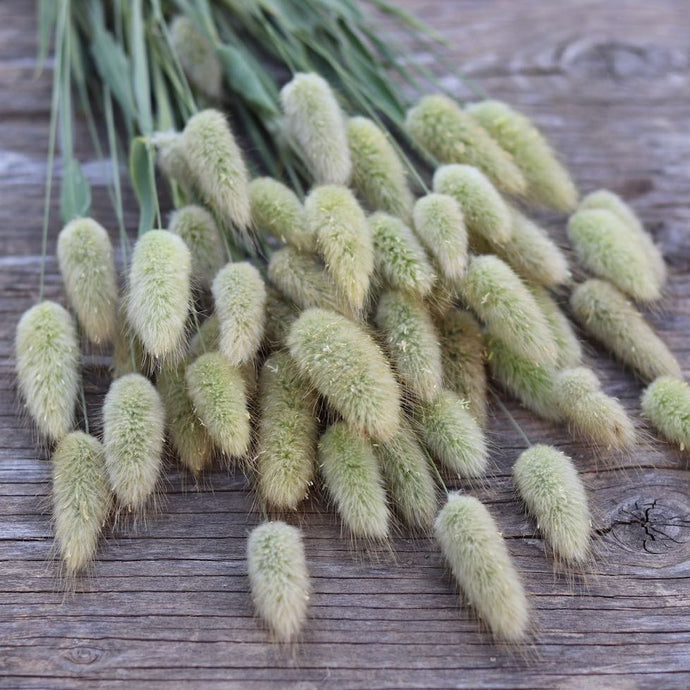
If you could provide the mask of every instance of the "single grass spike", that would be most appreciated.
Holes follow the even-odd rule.
[[[77,218],[66,225],[59,234],[57,244],[57,253],[60,270],[70,302],[74,308],[79,322],[87,338],[95,344],[105,344],[113,340],[117,326],[117,313],[118,297],[117,280],[112,247],[107,231],[92,218]]]
[[[73,431],[62,438],[54,452],[52,469],[53,487],[52,492],[55,539],[67,576],[73,576],[84,570],[93,560],[101,532],[110,510],[112,501],[105,464],[105,454],[102,444],[95,438],[80,431]]]
[[[528,603],[519,575],[514,566],[499,529],[487,508],[474,497],[450,493],[447,502],[438,515],[435,525],[436,538],[456,580],[462,592],[481,620],[498,639],[515,643],[524,641],[528,633],[529,619]]]
[[[44,301],[34,306],[23,314],[17,326],[15,343],[16,369],[19,387],[27,408],[41,435],[51,441],[59,440],[74,427],[74,411],[79,388],[79,366],[80,354],[75,324],[70,314],[60,305],[51,301]]]
[[[309,578],[300,530],[283,522],[276,521],[263,523],[252,530],[247,543],[247,564],[252,597],[257,611],[278,641],[285,643],[293,641],[299,634],[306,620],[310,591]]]
[[[643,394],[641,400],[642,409],[644,414],[666,439],[679,445],[682,450],[690,449],[690,385],[681,379],[668,376],[661,376],[653,381],[646,389]]]

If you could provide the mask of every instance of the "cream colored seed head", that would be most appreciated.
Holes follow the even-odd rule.
[[[681,379],[669,376],[661,376],[653,381],[644,392],[641,401],[643,413],[661,433],[666,439],[679,445],[682,450],[690,449],[690,385]]]

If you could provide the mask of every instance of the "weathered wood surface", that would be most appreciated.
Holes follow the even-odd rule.
[[[689,487],[688,458],[656,439],[605,468],[588,448],[571,440],[565,431],[534,420],[513,403],[508,405],[532,439],[553,442],[576,458],[596,510],[597,560],[585,581],[554,576],[551,562],[512,494],[509,468],[523,444],[498,409],[491,424],[494,470],[488,487],[476,491],[496,516],[532,597],[537,631],[535,646],[524,655],[494,646],[459,605],[432,542],[395,538],[395,559],[385,554],[375,561],[350,552],[335,520],[315,502],[304,511],[306,545],[314,586],[310,621],[300,646],[291,654],[270,645],[251,612],[244,554],[246,533],[259,519],[241,475],[212,474],[204,490],[193,491],[171,466],[161,512],[140,529],[115,532],[102,547],[91,577],[70,594],[62,594],[51,552],[49,464],[40,458],[29,425],[18,421],[11,345],[18,317],[37,297],[44,170],[48,131],[50,71],[35,79],[33,2],[5,0],[0,4],[0,226],[2,237],[0,353],[0,687],[168,686],[170,682],[197,687],[545,687],[684,688],[690,686]],[[664,249],[671,268],[668,298],[652,319],[690,374],[690,46],[690,14],[685,0],[562,0],[551,2],[408,0],[400,4],[420,14],[453,43],[453,61],[492,95],[509,101],[533,116],[556,143],[584,191],[606,185],[628,197]],[[607,387],[638,418],[640,385],[599,351],[595,361]],[[114,228],[114,219],[97,165],[86,166],[95,187],[95,217]],[[95,423],[105,381],[90,375],[87,394]],[[47,297],[63,299],[54,261],[48,262]],[[81,160],[95,159],[83,126],[77,138]],[[53,220],[49,248],[52,253],[58,224]],[[562,233],[562,218],[553,224]]]

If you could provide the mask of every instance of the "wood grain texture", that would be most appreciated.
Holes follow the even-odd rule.
[[[488,504],[503,531],[533,602],[537,634],[534,647],[523,654],[493,645],[458,602],[432,541],[394,538],[395,556],[384,553],[372,558],[350,550],[335,519],[315,498],[302,514],[314,590],[309,624],[297,650],[286,651],[270,645],[251,608],[244,556],[247,531],[260,520],[242,475],[215,472],[199,492],[170,464],[159,513],[137,528],[112,531],[91,574],[65,595],[56,576],[48,508],[50,465],[42,457],[29,424],[20,421],[13,374],[13,340],[16,321],[37,298],[41,224],[50,96],[50,69],[36,78],[33,2],[3,0],[0,7],[0,224],[3,244],[0,282],[0,686],[35,688],[174,686],[260,688],[480,687],[563,688],[684,688],[690,686],[690,526],[688,457],[654,439],[611,465],[557,427],[536,420],[508,400],[508,406],[532,440],[552,442],[576,459],[596,510],[597,557],[587,578],[559,577],[514,496],[508,473],[523,444],[499,409],[492,410],[493,472],[487,487],[467,487]],[[452,42],[451,62],[497,98],[505,99],[532,116],[554,142],[584,191],[606,186],[624,194],[662,245],[671,267],[667,298],[651,318],[681,361],[686,379],[690,374],[690,50],[690,19],[686,0],[555,0],[550,3],[506,0],[404,0],[403,7],[419,14]],[[640,384],[592,345],[592,359],[606,386],[639,419]],[[94,217],[116,231],[102,172],[81,122],[75,142],[94,187]],[[95,357],[88,359],[87,394],[92,422],[99,426],[99,408],[107,380]],[[64,299],[54,259],[47,264],[47,298]],[[471,96],[464,86],[441,68],[434,68],[463,99]],[[136,228],[135,205],[129,193],[127,227]],[[563,218],[547,218],[557,235],[563,239]],[[54,214],[48,251],[54,253],[58,214]]]

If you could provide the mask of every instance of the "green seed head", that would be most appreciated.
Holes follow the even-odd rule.
[[[27,407],[41,435],[52,441],[59,440],[71,430],[74,424],[74,411],[79,385],[79,366],[80,354],[75,325],[71,316],[63,307],[54,302],[44,301],[25,312],[17,325],[15,344],[16,366],[19,388]]]
[[[163,404],[156,390],[149,380],[138,374],[133,373],[122,377],[112,383],[104,402],[103,411],[105,459],[111,487],[121,505],[125,508],[138,511],[142,509],[155,490],[161,472],[164,437],[165,416]]]
[[[184,347],[185,326],[191,302],[191,254],[185,243],[179,236],[164,230],[151,230],[140,237],[135,246],[130,269],[127,302],[127,319],[148,353],[154,357],[164,358],[179,355]]]
[[[299,634],[306,619],[310,590],[309,577],[301,534],[298,528],[277,521],[264,523],[253,529],[249,536],[247,547],[247,562],[252,598],[257,611],[278,641],[287,643],[291,641]]]
[[[77,315],[78,320],[87,338],[95,344],[107,343],[113,339],[116,330],[118,297],[117,282],[112,246],[107,231],[91,218],[77,218],[66,225],[58,235],[57,252],[60,269],[68,297]]]
[[[690,386],[683,380],[669,376],[661,376],[653,381],[644,392],[641,401],[643,413],[662,434],[666,439],[678,444],[682,450],[690,448]]]
[[[442,163],[456,163],[472,165],[480,170],[498,187],[511,194],[522,194],[525,190],[525,179],[513,160],[474,119],[467,114],[451,99],[441,94],[424,96],[407,114],[405,126],[408,133],[419,148],[437,159]]]
[[[287,344],[299,370],[356,432],[366,434],[377,440],[386,440],[397,432],[400,416],[400,391],[389,365],[379,347],[364,329],[341,315],[321,309],[314,308],[303,312],[291,329]]]
[[[330,426],[322,436],[319,442],[318,451],[321,471],[326,487],[336,506],[345,526],[355,538],[384,539],[388,536],[390,514],[386,500],[386,495],[377,460],[371,442],[349,428],[346,424],[339,422]]]
[[[578,286],[571,296],[571,306],[578,322],[595,338],[604,344],[623,362],[637,371],[644,380],[651,381],[659,376],[668,375],[681,379],[681,369],[678,361],[652,329],[640,313],[625,296],[609,283],[592,279]]]
[[[371,209],[383,211],[398,217],[407,223],[411,218],[413,197],[407,183],[405,172],[402,162],[385,132],[369,119],[362,117],[353,117],[348,120],[347,131],[352,168],[352,186]]]
[[[462,592],[481,620],[497,638],[512,642],[519,642],[525,639],[529,623],[528,602],[518,573],[513,564],[498,527],[486,507],[474,497],[451,493],[436,520],[435,527],[436,538],[456,580]]]
[[[190,361],[207,352],[216,351],[219,349],[220,335],[220,324],[217,315],[214,313],[205,320],[197,330],[190,342],[189,350],[187,360]]]
[[[286,342],[287,336],[292,325],[297,320],[298,314],[298,310],[294,305],[286,301],[282,296],[279,291],[269,285],[267,289],[266,314],[265,341],[270,349],[276,349],[284,347]]]
[[[55,539],[67,576],[74,576],[92,562],[103,526],[111,507],[111,497],[105,463],[105,454],[102,444],[95,438],[79,431],[75,431],[64,436],[58,445],[53,456],[53,512],[55,524]]]
[[[295,510],[307,494],[312,483],[316,461],[316,449],[318,430],[316,417],[317,397],[311,388],[298,374],[288,352],[279,352],[268,358],[263,366],[260,377],[260,397],[261,419],[259,429],[259,449],[257,459],[258,491],[266,506],[280,510]]]
[[[519,493],[529,512],[536,520],[538,528],[551,547],[556,558],[567,563],[583,563],[589,555],[591,528],[591,519],[585,489],[572,460],[565,454],[550,446],[544,445],[535,445],[522,453],[513,466],[513,477]]]
[[[529,200],[552,209],[564,212],[571,212],[577,204],[578,192],[568,172],[559,162],[554,152],[546,140],[529,119],[506,104],[496,100],[487,100],[468,106],[467,112],[512,158],[519,168],[527,183],[526,196]]]
[[[187,367],[186,376],[187,389],[196,414],[217,446],[228,456],[241,457],[245,455],[249,447],[250,437],[249,413],[247,407],[246,384],[240,369],[231,365],[225,356],[219,352],[210,352],[202,355]]]
[[[435,259],[444,277],[453,285],[465,275],[468,260],[467,247],[468,241],[464,218],[460,207],[453,197],[443,194],[432,193],[423,197],[416,202],[413,212],[415,232],[424,246]]]
[[[182,133],[174,131],[155,132],[151,139],[156,148],[156,164],[166,178],[171,182],[177,182],[189,196],[196,195],[195,182],[187,160]]]
[[[280,98],[284,115],[284,124],[289,137],[293,140],[297,152],[302,157],[316,184],[346,184],[351,174],[351,163],[344,118],[334,94],[327,82],[317,74],[298,73],[281,91]]]

